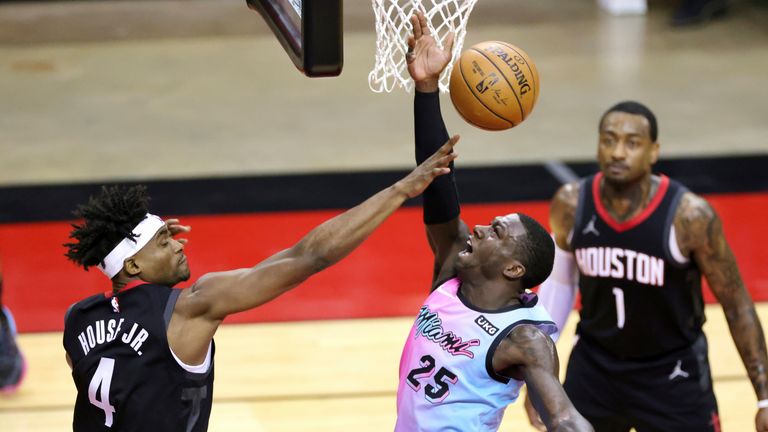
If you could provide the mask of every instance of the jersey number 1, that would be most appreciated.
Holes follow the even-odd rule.
[[[625,321],[625,312],[624,293],[622,289],[615,286],[612,291],[615,297],[616,308],[617,320],[617,326],[620,330],[624,327]]]
[[[115,360],[111,358],[102,357],[91,381],[90,382],[88,392],[90,402],[98,408],[104,411],[106,417],[104,426],[111,427],[113,423],[113,416],[115,409],[109,402],[109,395],[114,368]],[[96,394],[100,387],[100,400],[96,399]]]

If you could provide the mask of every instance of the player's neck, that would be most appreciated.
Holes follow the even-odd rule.
[[[643,177],[634,182],[622,184],[611,182],[603,178],[600,187],[600,198],[604,206],[616,221],[621,222],[628,220],[640,213],[648,206],[658,188],[659,183],[658,178],[649,173]]]
[[[489,310],[496,310],[521,303],[520,298],[520,290],[511,289],[508,281],[484,281],[480,283],[462,280],[462,284],[460,288],[461,293],[465,300],[478,309]]]
[[[140,281],[140,279],[136,278],[132,278],[124,276],[120,274],[112,280],[112,289],[114,294],[119,292],[126,288],[129,284],[133,283],[135,286],[135,282]]]

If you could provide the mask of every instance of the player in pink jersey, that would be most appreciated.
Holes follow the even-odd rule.
[[[496,218],[488,225],[475,227],[471,232],[459,216],[460,211],[454,176],[450,174],[436,180],[424,193],[424,217],[430,246],[435,256],[433,290],[422,307],[412,328],[401,358],[396,431],[495,431],[499,426],[506,406],[516,400],[523,383],[527,384],[533,400],[549,430],[566,431],[592,431],[591,427],[575,409],[566,395],[557,377],[559,365],[555,347],[550,337],[557,330],[549,315],[537,302],[537,297],[528,290],[545,280],[551,271],[554,255],[553,241],[546,230],[532,218],[516,213]],[[412,20],[413,34],[409,41],[408,69],[416,85],[415,111],[416,153],[417,162],[423,160],[448,137],[440,112],[437,89],[438,77],[450,60],[451,40],[441,50],[430,35],[425,18],[418,13]]]

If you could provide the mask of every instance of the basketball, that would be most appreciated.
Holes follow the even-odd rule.
[[[528,117],[536,104],[539,92],[539,77],[535,64],[523,50],[513,45],[498,41],[485,41],[477,44],[464,51],[453,68],[450,79],[450,97],[457,111],[468,122],[480,128],[488,130],[504,130],[516,126]]]

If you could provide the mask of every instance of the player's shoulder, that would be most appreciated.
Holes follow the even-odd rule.
[[[71,305],[68,311],[70,312],[75,311],[86,309],[97,303],[105,301],[106,297],[104,293],[98,293],[100,294],[95,294],[80,300]]]
[[[537,345],[542,343],[546,343],[547,335],[540,329],[533,325],[527,324],[522,324],[514,327],[509,333],[507,337],[514,343],[526,346],[529,345]]]
[[[707,200],[700,196],[691,192],[687,191],[680,197],[680,202],[675,212],[674,221],[674,225],[679,245],[683,251],[690,251],[707,245],[710,238],[717,233],[720,229],[719,219],[715,211]]]
[[[80,300],[70,305],[65,312],[64,318],[65,330],[72,322],[81,318],[82,314],[87,313],[87,311],[106,300],[105,294],[95,294]]]
[[[582,181],[573,181],[562,185],[556,192],[552,200],[553,205],[555,204],[575,209],[577,205],[580,192],[582,185]]]
[[[521,324],[511,330],[505,339],[505,346],[507,353],[508,359],[511,363],[524,365],[538,362],[544,356],[551,356],[553,347],[550,337],[540,329],[533,325],[525,324]]]
[[[576,181],[567,183],[561,186],[555,194],[552,200],[550,208],[550,225],[559,246],[567,249],[568,237],[569,233],[573,229],[576,218],[577,209],[579,200],[580,190],[582,186],[580,181]]]
[[[716,217],[716,213],[708,201],[704,198],[690,191],[686,191],[682,195],[678,206],[675,213],[675,223],[677,228],[690,228],[697,224],[704,223],[708,223]]]

